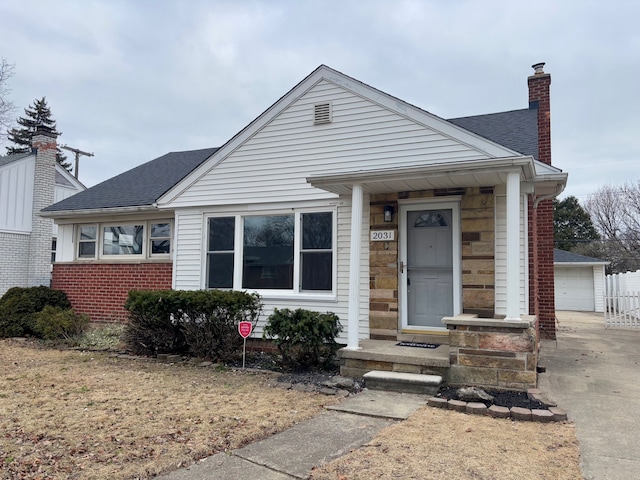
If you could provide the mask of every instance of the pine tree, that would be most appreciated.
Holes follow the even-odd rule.
[[[587,211],[580,205],[578,199],[572,195],[562,200],[554,199],[554,239],[555,247],[567,251],[575,251],[577,246],[591,243],[600,239],[599,235],[592,222],[591,217]]]
[[[8,131],[8,140],[15,145],[6,148],[8,154],[26,153],[31,151],[32,139],[37,127],[41,125],[48,127],[57,135],[62,135],[56,129],[56,121],[52,119],[50,109],[46,102],[46,96],[39,100],[37,98],[32,105],[25,109],[25,117],[18,118],[17,122],[22,128],[13,128]],[[59,164],[70,172],[71,164],[67,162],[67,158],[58,146],[56,156],[56,158]]]

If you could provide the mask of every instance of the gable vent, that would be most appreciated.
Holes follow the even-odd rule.
[[[332,122],[332,111],[330,103],[323,103],[314,105],[314,125],[330,123]]]

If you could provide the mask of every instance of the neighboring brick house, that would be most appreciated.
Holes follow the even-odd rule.
[[[45,127],[40,127],[33,138],[33,149],[30,153],[0,156],[0,297],[10,288],[16,286],[24,287],[50,284],[52,265],[55,249],[57,227],[51,218],[42,217],[39,211],[55,202],[71,196],[83,190],[84,186],[56,162],[56,135]]]
[[[122,305],[130,288],[232,288],[260,292],[265,308],[256,330],[259,335],[265,318],[274,308],[299,307],[338,313],[344,327],[342,340],[354,351],[364,339],[436,338],[443,342],[489,331],[516,330],[521,337],[538,328],[549,337],[555,336],[551,199],[563,190],[568,175],[550,164],[549,76],[539,63],[529,81],[529,109],[445,120],[325,66],[319,67],[219,149],[170,153],[45,209],[45,215],[55,218],[61,232],[53,278],[54,286],[66,290],[75,308],[91,315],[94,321],[114,321],[126,317]],[[528,369],[510,384],[535,384],[535,342],[528,342],[527,352],[519,346],[512,363]],[[462,361],[452,343],[452,363]]]

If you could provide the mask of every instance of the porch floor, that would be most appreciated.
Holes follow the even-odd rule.
[[[448,378],[448,373],[450,365],[449,354],[449,345],[443,344],[434,349],[415,347],[397,346],[398,341],[380,340],[361,340],[359,350],[353,350],[341,349],[338,353],[340,361],[340,369],[342,376],[361,377],[366,373],[373,370],[377,370],[423,374],[438,375],[442,377],[445,382]]]

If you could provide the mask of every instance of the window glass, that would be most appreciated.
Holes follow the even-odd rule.
[[[420,228],[439,227],[448,225],[447,220],[441,212],[437,211],[427,211],[419,216],[416,220],[414,226],[416,228]]]
[[[56,259],[56,253],[57,243],[57,239],[55,238],[52,239],[51,252],[51,263],[54,263]]]
[[[104,227],[103,232],[103,255],[142,255],[143,235],[144,229],[142,225],[127,225],[125,226],[114,226]]]
[[[207,288],[233,288],[234,261],[234,243],[235,221],[234,217],[209,218],[209,233],[207,267]]]
[[[170,254],[171,234],[171,228],[170,223],[153,223],[150,228],[150,236],[151,254]]]
[[[95,258],[96,250],[96,242],[97,226],[80,226],[80,230],[78,246],[78,258]]]
[[[302,214],[302,238],[301,261],[301,290],[332,290],[332,273],[333,259],[332,244],[333,234],[332,230],[333,224],[333,215],[331,212],[309,213]]]
[[[272,216],[250,216],[244,218],[243,251],[243,272],[242,287],[254,289],[293,289],[294,237],[294,215],[274,215]]]

